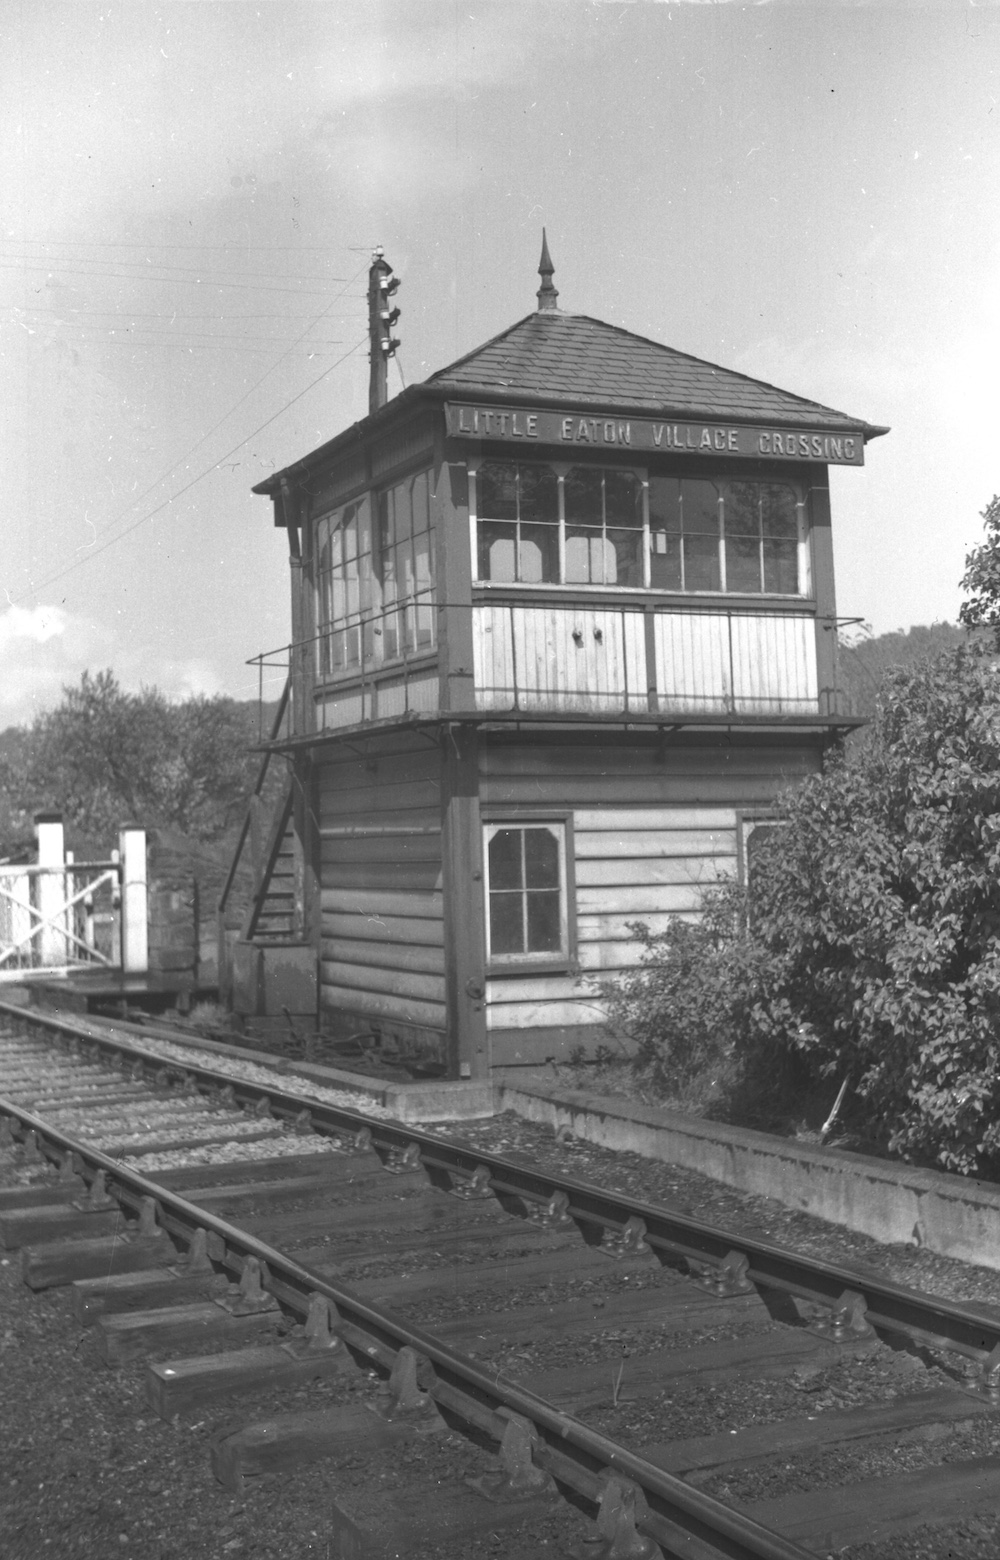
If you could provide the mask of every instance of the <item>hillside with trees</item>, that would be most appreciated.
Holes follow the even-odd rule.
[[[915,626],[875,636],[863,630],[848,640],[842,640],[838,648],[838,681],[848,701],[850,712],[870,719],[874,713],[880,689],[887,673],[896,668],[913,666],[920,661],[954,649],[968,641],[970,630],[963,625],[938,622],[928,626]]]

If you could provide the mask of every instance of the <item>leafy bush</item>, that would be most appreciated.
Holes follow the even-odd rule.
[[[657,938],[637,925],[643,963],[607,991],[611,1024],[636,1042],[638,1067],[674,1096],[694,1079],[721,1075],[725,1092],[741,1118],[794,1077],[828,1085],[849,1076],[853,1125],[901,1156],[968,1174],[1000,1165],[1000,670],[981,641],[888,675],[867,740],[783,799],[784,827],[764,832],[745,899],[734,886],[709,896],[701,924],[676,923]]]
[[[773,962],[756,1004],[752,1022],[761,1034],[781,1035],[821,1074],[848,1074],[866,1127],[898,1154],[969,1173],[1000,1159],[1000,671],[983,645],[970,645],[887,677],[869,739],[850,761],[840,759],[785,800],[788,824],[764,844],[752,888],[752,931]]]

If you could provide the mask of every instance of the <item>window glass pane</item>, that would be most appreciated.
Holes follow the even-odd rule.
[[[430,525],[429,508],[429,482],[427,472],[422,472],[412,479],[412,488],[411,497],[413,530],[415,534],[427,531]]]
[[[601,533],[591,528],[571,528],[567,524],[565,547],[565,574],[564,579],[566,583],[602,583],[600,573],[595,577],[592,572],[594,559],[593,544],[601,541]],[[598,554],[597,561],[600,570],[600,559]]]
[[[641,485],[633,473],[619,470],[608,470],[604,472],[605,495],[605,519],[608,527],[642,527],[643,521],[641,495]]]
[[[726,536],[726,570],[728,591],[757,593],[761,591],[759,544],[756,538],[751,536]]]
[[[519,565],[518,578],[523,581],[532,583],[558,581],[558,528],[546,525],[527,525],[522,523],[520,527]]]
[[[522,829],[498,829],[489,842],[489,877],[491,891],[495,889],[520,889],[523,885]],[[533,834],[545,831],[528,831]]]
[[[558,841],[552,830],[545,828],[528,828],[523,831],[526,883],[529,888],[559,888],[559,848]]]
[[[370,508],[367,500],[362,500],[356,507],[356,512],[358,543],[358,554],[370,556],[372,551],[371,518]]]
[[[331,535],[331,567],[334,571],[341,569],[343,558],[343,531],[338,527]]]
[[[397,586],[400,595],[407,597],[413,596],[415,583],[412,545],[409,541],[397,545],[396,554],[396,564]]]
[[[357,541],[357,515],[353,505],[345,513],[345,518],[342,528],[344,560],[349,562],[356,559],[358,550]]]
[[[491,519],[517,519],[517,468],[513,463],[487,462],[479,468],[476,481],[477,491],[477,516]]]
[[[783,485],[767,484],[761,488],[761,516],[762,532],[765,537],[781,538],[796,541],[798,534],[796,494],[792,488]]]
[[[417,643],[420,648],[434,644],[435,622],[435,610],[433,606],[419,603],[415,609],[417,633]]]
[[[742,483],[735,482],[726,484],[723,490],[724,502],[724,524],[727,537],[736,535],[757,538],[760,533],[760,505],[761,485],[756,483]]]
[[[507,583],[514,581],[516,576],[515,565],[517,528],[515,524],[480,522],[478,530],[479,578]]]
[[[388,548],[383,556],[382,565],[383,589],[383,597],[385,605],[389,606],[397,599],[399,592],[399,583],[397,577],[397,561],[395,548]]]
[[[404,648],[407,653],[412,652],[416,646],[416,630],[415,611],[412,604],[408,604],[399,615],[402,623],[402,639]]]
[[[554,525],[558,523],[558,485],[555,472],[547,466],[522,465],[519,469],[519,489],[520,517],[522,522],[547,523]]]
[[[525,952],[524,939],[524,896],[519,892],[490,892],[490,939],[491,953],[496,955],[521,953]]]
[[[763,543],[764,590],[768,592],[787,594],[797,594],[799,590],[798,577],[798,550],[797,543],[793,541],[777,541],[765,539]]]
[[[605,582],[626,586],[641,586],[643,582],[642,553],[642,532],[634,530],[609,530],[607,551],[610,556],[606,564],[606,570],[610,564],[611,573],[607,575]]]
[[[689,591],[706,590],[718,591],[721,587],[718,539],[709,535],[686,535],[683,540],[684,554],[684,588]]]
[[[558,891],[532,891],[527,894],[527,951],[559,953],[561,946],[560,895]]]
[[[680,590],[682,586],[680,538],[668,535],[663,532],[654,532],[651,536],[652,551],[651,558],[651,586],[663,590]]]
[[[677,533],[681,531],[680,488],[679,479],[671,477],[651,477],[649,483],[650,531]]]
[[[717,536],[719,531],[718,489],[714,483],[702,480],[684,479],[680,485],[683,528],[686,533],[710,533]]]
[[[414,540],[414,557],[415,585],[418,592],[428,589],[432,581],[430,543],[429,534],[425,532]]]
[[[578,524],[603,524],[603,487],[601,470],[582,468],[572,468],[565,480],[565,509],[567,522],[573,521]]]
[[[392,494],[388,491],[377,494],[378,531],[380,548],[383,554],[393,545],[394,540],[392,514]]]
[[[412,512],[410,483],[403,483],[393,488],[395,536],[397,546],[402,542],[409,539],[412,533]]]

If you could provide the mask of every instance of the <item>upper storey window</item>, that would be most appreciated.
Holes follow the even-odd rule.
[[[533,466],[502,462],[487,462],[477,472],[479,577],[505,582],[541,583],[559,581],[559,509],[558,486],[555,472],[548,466]]]
[[[649,482],[650,584],[657,588],[681,591],[722,591],[747,594],[804,594],[807,588],[806,571],[804,496],[793,484],[752,481],[713,481],[692,478],[652,477]]]
[[[318,527],[318,582],[320,639],[319,644],[320,673],[330,673],[360,666],[370,655],[375,580],[372,565],[372,533],[370,505],[366,497],[322,519]]]
[[[808,592],[808,553],[804,491],[795,484],[752,480],[713,481],[702,478],[650,477],[631,469],[484,461],[470,473],[478,580],[496,583],[553,584],[601,587],[650,587],[666,591],[802,595]]]
[[[367,495],[321,519],[317,527],[318,660],[320,675],[350,673],[426,651],[434,647],[436,628],[433,539],[428,472],[422,472],[374,495],[374,524],[371,501]]]
[[[642,483],[631,471],[577,467],[571,469],[564,480],[565,554],[564,583],[643,586],[643,542],[644,532]]]
[[[547,465],[489,461],[480,465],[475,473],[477,532],[477,578],[496,582],[643,585],[643,485],[634,472],[578,466],[563,473]]]
[[[430,507],[429,473],[422,472],[377,494],[378,526],[378,548],[376,559],[381,575],[383,655],[391,660],[405,651],[431,648],[435,632],[433,538]]]

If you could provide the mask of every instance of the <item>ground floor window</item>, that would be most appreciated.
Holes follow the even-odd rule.
[[[566,826],[563,821],[532,820],[490,823],[485,830],[488,960],[492,963],[543,962],[568,958],[570,922],[567,889]]]
[[[752,882],[756,857],[761,847],[773,838],[776,831],[787,827],[787,820],[774,813],[745,813],[738,816],[738,869],[740,881],[749,887]]]

